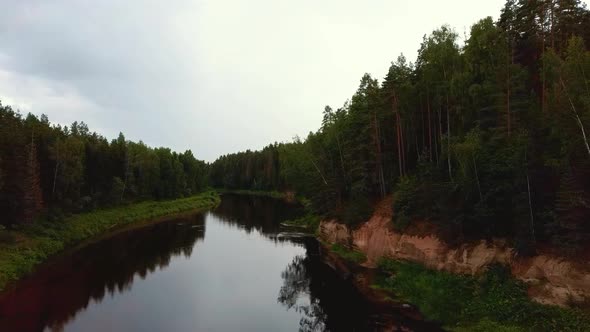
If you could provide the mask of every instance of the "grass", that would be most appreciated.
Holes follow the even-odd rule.
[[[56,222],[40,222],[14,230],[0,230],[0,290],[4,289],[8,283],[16,280],[32,271],[35,266],[49,257],[83,241],[117,227],[154,219],[183,212],[202,210],[215,206],[219,203],[219,196],[214,192],[207,192],[191,197],[168,201],[148,201],[126,206],[75,215]]]
[[[526,331],[590,331],[590,318],[587,313],[577,309],[569,309],[544,305],[534,302],[528,298],[525,285],[511,277],[509,271],[500,266],[493,266],[483,275],[479,277],[459,275],[428,269],[418,264],[384,259],[379,263],[379,269],[384,273],[384,277],[378,279],[376,287],[392,291],[404,301],[417,305],[427,319],[439,322],[451,331],[503,331],[507,332]]]
[[[344,259],[352,262],[358,264],[365,262],[367,258],[365,254],[359,251],[353,250],[351,250],[341,244],[335,243],[331,245],[331,251]]]

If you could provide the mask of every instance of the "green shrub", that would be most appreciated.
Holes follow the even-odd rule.
[[[466,331],[590,331],[590,317],[580,310],[541,305],[530,300],[527,295],[525,284],[512,278],[508,270],[501,266],[491,266],[486,273],[479,277],[459,275],[428,269],[418,264],[384,259],[379,264],[379,268],[386,276],[377,280],[377,287],[392,291],[403,300],[417,305],[428,319],[440,322],[451,330]]]
[[[475,323],[470,325],[462,325],[457,327],[452,330],[458,332],[523,332],[528,331],[522,327],[514,326],[509,326],[498,323],[485,318]]]

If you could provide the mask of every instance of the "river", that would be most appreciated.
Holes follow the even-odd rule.
[[[221,204],[212,211],[178,218],[136,229],[122,232],[60,255],[39,267],[36,271],[0,295],[0,331],[274,331],[371,331],[380,328],[379,316],[349,282],[344,280],[321,260],[320,247],[315,239],[282,227],[280,223],[299,214],[301,209],[279,200],[260,197],[224,195]]]

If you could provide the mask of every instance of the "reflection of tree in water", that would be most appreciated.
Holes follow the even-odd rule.
[[[281,274],[284,284],[279,293],[279,302],[286,306],[289,309],[296,305],[299,297],[299,294],[308,292],[309,288],[309,280],[307,277],[306,270],[304,263],[305,256],[296,256],[293,260]]]
[[[245,230],[248,234],[253,231],[257,231],[264,235],[275,234],[279,229],[281,222],[298,217],[301,212],[296,205],[287,203],[281,200],[265,197],[224,194],[220,204],[212,213],[220,219],[221,221]]]
[[[289,309],[294,309],[301,315],[300,324],[300,331],[360,331],[369,330],[368,321],[369,313],[365,301],[353,288],[351,284],[339,278],[334,271],[322,262],[318,254],[318,244],[312,239],[308,239],[305,244],[307,255],[295,257],[282,273],[283,283],[278,296],[278,302],[282,304]]]
[[[111,238],[90,245],[37,272],[33,277],[25,280],[13,290],[0,297],[0,331],[41,331],[45,326],[59,330],[81,310],[86,309],[91,299],[100,302],[107,293],[112,294],[129,290],[136,275],[143,279],[150,273],[168,266],[172,258],[181,255],[189,257],[197,240],[203,239],[205,230],[204,215],[196,215],[189,218],[178,219],[119,234]]]
[[[279,292],[278,301],[289,309],[293,308],[302,315],[300,322],[300,331],[321,331],[325,330],[325,326],[326,316],[321,307],[318,299],[309,295],[310,285],[310,278],[307,272],[306,263],[306,256],[296,256],[293,260],[281,274],[283,281],[283,285]],[[309,303],[303,304],[297,304],[303,294],[309,296]]]

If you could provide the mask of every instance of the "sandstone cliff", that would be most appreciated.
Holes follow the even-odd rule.
[[[390,200],[379,207],[370,220],[354,230],[333,220],[323,221],[320,226],[320,235],[324,241],[348,245],[365,253],[368,259],[365,265],[374,266],[379,258],[387,257],[418,262],[430,268],[457,273],[475,275],[484,271],[487,265],[499,263],[509,266],[514,277],[526,282],[529,286],[529,295],[535,300],[542,303],[566,306],[572,303],[586,302],[590,297],[590,264],[580,264],[554,255],[540,255],[530,258],[517,257],[514,250],[504,240],[484,241],[466,244],[453,248],[434,235],[410,235],[397,232],[392,228],[391,219]]]

